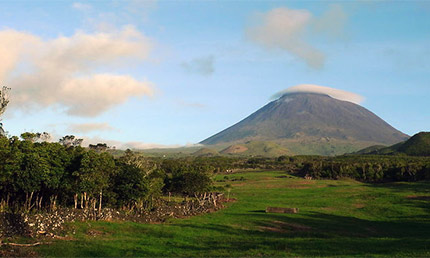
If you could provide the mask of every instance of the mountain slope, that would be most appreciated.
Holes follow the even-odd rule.
[[[367,148],[359,151],[353,154],[387,155],[391,155],[404,154],[411,156],[430,156],[430,132],[421,132],[416,134],[406,141],[404,142],[398,143],[388,147],[371,149]]]
[[[417,134],[416,134],[409,139],[398,148],[398,152],[404,153],[408,155],[415,156],[430,156],[430,132],[421,132]]]
[[[210,148],[202,148],[193,153],[191,154],[194,156],[204,157],[209,156],[209,157],[212,156],[216,156],[220,154],[217,151]]]
[[[289,93],[269,103],[246,118],[238,123],[200,142],[209,145],[224,143],[232,143],[243,142],[251,140],[266,141],[275,141],[292,139],[299,140],[319,139],[322,141],[329,141],[333,139],[340,140],[347,142],[364,142],[388,145],[406,140],[408,136],[397,130],[368,110],[354,103],[339,100],[323,94],[309,93]]]
[[[235,154],[249,156],[265,156],[269,157],[285,155],[291,155],[293,154],[290,150],[275,143],[272,142],[251,141],[241,144],[235,144],[223,149],[220,153],[224,154],[235,155]]]

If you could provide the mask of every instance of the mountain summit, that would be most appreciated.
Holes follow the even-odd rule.
[[[252,140],[269,141],[295,140],[296,142],[301,140],[303,144],[309,143],[310,139],[320,141],[362,142],[361,146],[372,143],[389,145],[406,140],[408,136],[394,128],[373,113],[361,106],[354,103],[333,98],[326,94],[306,92],[285,93],[279,98],[269,103],[238,123],[206,139],[200,143],[210,145],[214,144],[244,142]]]

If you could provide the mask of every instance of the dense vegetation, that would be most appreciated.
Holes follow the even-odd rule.
[[[95,145],[90,148],[79,147],[82,141],[72,136],[65,136],[57,143],[46,142],[47,134],[24,133],[20,137],[0,137],[0,210],[23,211],[48,209],[53,210],[60,206],[79,208],[95,208],[109,207],[127,209],[151,209],[156,201],[164,194],[174,195],[193,196],[212,190],[212,175],[221,172],[233,172],[238,169],[275,169],[287,171],[293,174],[315,178],[337,179],[347,177],[366,182],[407,181],[430,180],[430,157],[415,157],[403,155],[392,156],[384,155],[347,155],[335,157],[311,156],[281,156],[277,158],[253,157],[230,157],[226,156],[169,158],[145,157],[129,150],[122,155],[116,158],[108,152],[104,144]]]
[[[82,141],[72,136],[64,136],[59,143],[50,143],[43,140],[44,134],[25,133],[21,135],[22,140],[17,137],[0,137],[0,211],[25,211],[46,209],[55,210],[59,205],[77,208],[87,208],[100,209],[105,206],[120,208],[133,208],[148,209],[152,208],[154,201],[164,193],[170,193],[182,195],[193,195],[210,190],[211,182],[209,175],[210,168],[207,164],[178,162],[146,159],[128,150],[121,158],[115,158],[107,152],[83,148],[79,146]]]
[[[241,169],[257,169],[274,170],[274,169],[287,171],[292,174],[304,177],[309,176],[318,179],[337,179],[346,177],[365,182],[409,181],[430,180],[430,157],[418,157],[402,155],[345,155],[336,157],[314,156],[279,156],[278,158],[256,157],[247,158],[229,157],[200,157],[194,158],[190,157],[186,158],[172,160],[169,162],[179,162],[192,164],[197,167],[206,165],[208,169],[217,172],[222,172]]]
[[[278,158],[256,157],[249,158],[227,157],[202,157],[192,158],[192,157],[170,160],[170,162],[176,162],[188,164],[192,164],[196,167],[203,166],[207,166],[207,169],[216,172],[222,172],[240,169],[261,169],[272,170],[274,169],[287,171],[295,175],[312,177],[316,179],[337,179],[346,177],[365,182],[409,181],[430,180],[430,157],[417,157],[401,155],[390,156],[384,155],[346,155],[335,157],[313,156],[279,156]]]
[[[338,179],[343,177],[347,177],[366,182],[406,181],[430,180],[430,159],[426,158],[403,156],[343,156],[334,158],[322,158],[311,161],[305,162],[299,173],[306,175],[316,178]]]
[[[229,169],[261,169],[272,170],[274,169],[287,171],[292,174],[305,177],[309,176],[315,179],[337,179],[346,177],[365,182],[409,181],[430,180],[430,157],[420,157],[401,155],[345,155],[336,157],[314,156],[280,156],[277,158],[255,157],[251,158],[229,158],[221,157],[188,159],[194,163],[205,163],[217,168],[216,171],[225,171]]]

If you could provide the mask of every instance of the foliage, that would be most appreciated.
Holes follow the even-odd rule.
[[[63,137],[58,141],[64,146],[67,147],[76,147],[81,145],[83,141],[83,139],[79,139],[77,138],[73,135],[67,135]]]
[[[103,152],[109,149],[109,145],[108,147],[106,143],[100,143],[93,145],[94,144],[89,144],[88,148],[95,151],[99,152]]]
[[[316,156],[287,156],[283,155],[276,158],[261,157],[241,158],[237,157],[233,158],[220,156],[216,157],[206,157],[175,159],[164,160],[162,167],[169,164],[170,169],[177,171],[186,170],[193,171],[193,167],[205,164],[205,167],[200,167],[199,171],[227,172],[239,169],[277,169],[287,171],[300,176],[310,176],[314,178],[318,178],[337,179],[347,177],[366,182],[405,181],[413,181],[426,180],[430,179],[430,157],[421,157],[402,155],[346,155],[334,157]]]
[[[378,156],[345,156],[330,158],[322,158],[311,161],[305,161],[298,174],[311,176],[315,178],[319,178],[338,179],[344,177],[349,177],[358,180],[368,182],[403,181],[411,181],[426,180],[430,179],[430,158],[424,158],[405,156]]]
[[[48,141],[51,137],[49,133],[45,132],[41,133],[36,133],[26,132],[22,134],[21,133],[21,138],[26,141],[30,141],[34,143],[35,142],[43,142]]]
[[[145,209],[151,209],[164,192],[172,192],[178,194],[190,195],[198,192],[210,190],[211,181],[209,174],[215,169],[204,162],[199,161],[191,162],[170,160],[164,162],[158,159],[149,159],[128,150],[124,156],[115,159],[111,154],[107,152],[80,147],[81,140],[71,136],[64,136],[59,143],[49,143],[40,139],[46,134],[32,133],[22,133],[21,140],[17,137],[0,137],[0,210],[25,211],[48,209],[54,210],[59,206],[72,206],[85,209],[106,206],[117,208],[130,209],[138,208]],[[174,192],[170,187],[174,186]]]

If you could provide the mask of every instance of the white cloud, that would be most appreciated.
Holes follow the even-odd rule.
[[[78,130],[82,131],[82,134],[76,132],[76,134],[72,134],[68,133],[67,135],[74,135],[78,139],[83,139],[81,146],[84,147],[88,147],[89,144],[106,143],[108,146],[123,150],[128,149],[136,150],[151,149],[160,149],[187,147],[192,147],[203,146],[200,144],[190,143],[184,144],[186,145],[174,144],[167,145],[163,144],[152,143],[137,141],[122,141],[105,139],[97,136],[93,137],[84,136],[83,134],[87,132],[96,130],[100,131],[105,130],[118,130],[105,123],[95,123],[93,124],[89,123],[87,124],[68,124],[69,129],[75,128],[77,132]],[[58,142],[64,135],[56,133],[55,129],[49,132],[50,136],[51,134],[50,142]],[[66,124],[51,124],[50,127],[55,128],[55,127],[64,125]]]
[[[8,29],[0,31],[0,55],[1,59],[0,64],[0,81],[4,82],[5,78],[9,74],[17,67],[19,62],[23,57],[31,54],[31,50],[32,46],[36,45],[40,42],[39,38],[33,35]]]
[[[131,26],[126,26],[119,30],[108,32],[88,34],[83,32],[77,32],[69,37],[61,36],[51,40],[44,40],[32,34],[10,30],[0,31],[0,55],[3,59],[0,63],[0,80],[12,89],[10,107],[14,109],[32,110],[52,106],[64,108],[68,114],[82,116],[96,116],[116,105],[124,103],[131,97],[138,97],[152,94],[153,85],[149,82],[139,81],[129,76],[106,73],[100,73],[101,70],[121,65],[125,65],[129,62],[146,60],[152,48],[152,41]]]
[[[96,131],[114,131],[118,130],[116,129],[107,123],[83,123],[81,124],[69,124],[67,131],[69,131],[73,133],[86,133]]]
[[[114,146],[118,149],[137,149],[135,150],[142,149],[166,148],[173,148],[184,147],[180,145],[167,145],[152,143],[147,143],[138,141],[126,142],[119,141],[113,140],[108,140],[98,137],[79,137],[79,136],[76,138],[81,138],[84,140],[82,144],[82,146],[86,147],[90,144],[105,143],[109,146],[113,147]]]
[[[330,5],[328,10],[325,11],[320,17],[316,17],[307,10],[296,10],[283,7],[273,9],[265,13],[261,13],[257,15],[253,26],[249,26],[246,31],[247,37],[256,43],[270,49],[281,49],[302,60],[310,67],[318,69],[323,67],[325,62],[325,56],[323,52],[314,46],[314,42],[310,40],[310,34],[325,34],[334,37],[342,37],[344,34],[344,27],[348,17],[346,13],[340,5]]]
[[[278,98],[286,94],[293,93],[305,92],[312,93],[325,94],[337,99],[354,103],[359,104],[365,99],[360,95],[346,91],[341,90],[333,88],[323,86],[308,84],[300,84],[302,85],[297,85],[286,89],[275,94],[272,99]]]
[[[67,113],[71,115],[84,116],[95,116],[114,106],[118,105],[125,102],[131,97],[135,97],[153,94],[151,83],[138,81],[129,76],[122,76],[106,74],[98,74],[91,77],[71,79],[64,84],[58,97],[62,104],[67,107]]]
[[[320,68],[323,66],[325,58],[324,54],[305,41],[305,32],[311,21],[312,15],[308,10],[296,10],[285,8],[277,8],[265,13],[259,15],[257,25],[248,28],[247,32],[247,36],[252,40],[259,44],[268,48],[277,48],[282,49],[303,60],[311,67],[316,68]]]
[[[165,148],[178,148],[182,146],[178,145],[165,145],[159,144],[149,143],[134,141],[132,142],[128,142],[122,143],[124,142],[118,142],[117,146],[115,146],[119,149],[146,149]]]
[[[208,76],[214,73],[214,64],[215,58],[211,55],[206,57],[196,58],[188,62],[185,62],[180,65],[184,68],[185,72],[186,71],[190,73],[199,74],[201,75]]]
[[[316,18],[313,22],[313,27],[316,32],[324,33],[331,37],[336,38],[343,38],[345,34],[344,30],[348,19],[348,15],[345,11],[341,5],[336,4],[332,4],[322,15],[321,17]]]

